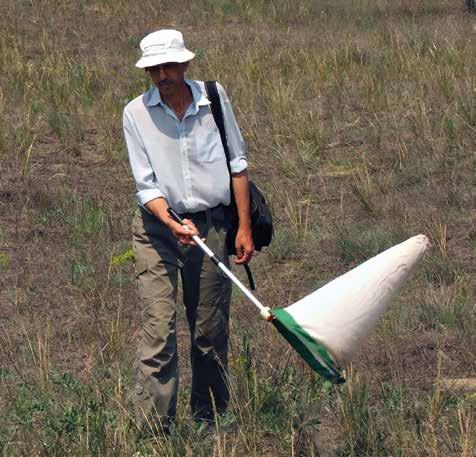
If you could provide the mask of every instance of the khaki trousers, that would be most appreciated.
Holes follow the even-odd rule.
[[[157,219],[142,209],[138,209],[133,220],[133,243],[138,291],[143,311],[142,333],[136,360],[136,416],[140,429],[167,427],[175,415],[179,381],[176,333],[176,308],[178,271],[181,275],[184,301],[191,339],[191,353],[192,383],[190,404],[193,416],[197,419],[213,419],[214,410],[220,413],[226,410],[229,397],[227,382],[227,364],[229,307],[231,296],[231,282],[197,247],[182,246],[166,227]],[[199,213],[184,215],[195,223],[201,236],[206,238],[207,245],[228,266],[228,258],[225,244],[226,226],[223,206]]]

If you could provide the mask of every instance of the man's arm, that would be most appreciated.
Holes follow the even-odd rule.
[[[235,264],[245,264],[250,261],[254,251],[254,247],[252,238],[250,214],[249,199],[249,188],[247,171],[245,170],[232,175],[232,184],[239,220],[239,225],[235,241],[236,255]]]
[[[189,220],[184,220],[189,230],[174,221],[169,216],[167,210],[168,204],[158,184],[154,179],[154,173],[152,169],[143,144],[137,132],[132,118],[129,116],[126,108],[123,115],[123,125],[125,138],[128,150],[129,158],[137,189],[136,197],[141,205],[147,208],[150,212],[167,226],[182,244],[196,245],[191,236],[198,233],[194,224]]]

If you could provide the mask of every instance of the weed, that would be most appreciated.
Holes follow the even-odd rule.
[[[429,254],[424,260],[424,273],[429,283],[437,284],[450,285],[461,279],[464,274],[462,267],[458,260],[450,257],[433,254]]]
[[[9,255],[6,253],[0,253],[0,271],[6,272],[9,268],[10,260]]]
[[[134,254],[131,248],[127,249],[127,250],[120,254],[116,255],[111,258],[111,264],[115,266],[118,266],[133,262],[134,260]]]
[[[283,228],[277,228],[274,235],[273,241],[267,252],[273,262],[285,262],[299,257],[301,243],[295,232],[289,229]]]
[[[442,282],[430,285],[422,289],[418,289],[415,294],[415,300],[417,304],[419,312],[418,321],[426,328],[433,328],[439,331],[446,329],[452,329],[458,332],[469,333],[474,324],[474,307],[472,303],[469,285],[468,278],[460,277],[448,284]]]
[[[74,285],[84,284],[88,277],[91,277],[94,273],[94,268],[86,261],[79,259],[75,258],[71,260],[70,270],[71,268],[71,284]]]
[[[51,129],[58,137],[68,153],[76,155],[80,155],[80,144],[84,138],[79,118],[76,114],[67,112],[62,112],[59,103],[54,103],[48,115],[48,121]]]
[[[354,175],[353,178],[352,191],[355,196],[360,203],[362,207],[369,215],[374,216],[378,215],[378,211],[376,203],[373,199],[375,198],[370,179],[370,178],[367,170],[365,175]]]
[[[73,246],[79,246],[87,239],[93,239],[100,241],[104,235],[107,222],[107,215],[105,212],[104,204],[100,201],[91,197],[79,198],[74,195],[54,201],[43,209],[36,218],[36,222],[44,226],[56,226],[60,224],[67,227]]]
[[[339,251],[340,258],[345,262],[349,264],[355,264],[367,260],[392,246],[405,239],[405,235],[398,230],[387,231],[382,228],[368,228],[364,227],[360,230],[354,227],[352,229],[341,227],[336,227],[338,235],[337,244]]]
[[[374,418],[369,407],[369,395],[368,384],[357,375],[351,375],[348,380],[347,383],[339,397],[340,408],[342,413],[342,417],[345,443],[343,455],[355,456],[364,455],[377,455],[384,450],[380,446],[380,440],[375,428]]]

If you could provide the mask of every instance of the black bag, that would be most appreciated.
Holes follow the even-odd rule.
[[[229,226],[226,239],[228,253],[232,255],[236,255],[235,242],[239,221],[231,183],[230,156],[225,133],[223,115],[219,95],[215,81],[206,81],[205,86],[208,97],[211,102],[211,109],[216,124],[219,130],[227,161],[227,165],[230,176],[231,202],[228,208],[228,216]],[[256,250],[261,251],[262,248],[270,245],[273,235],[273,230],[272,215],[261,190],[251,181],[249,181],[250,208],[251,226],[253,242]],[[255,289],[253,280],[248,265],[245,265],[251,289]]]
[[[266,200],[261,190],[251,181],[249,180],[250,212],[252,235],[254,246],[257,251],[261,251],[262,248],[270,245],[273,235],[272,215],[267,205]],[[233,255],[236,255],[235,242],[239,222],[236,205],[233,198],[229,207],[229,216],[230,226],[227,233],[226,243],[228,252]]]

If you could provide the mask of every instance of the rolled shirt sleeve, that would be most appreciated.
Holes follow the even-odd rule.
[[[136,184],[137,193],[136,198],[139,205],[143,206],[150,201],[164,196],[150,162],[143,143],[137,130],[132,116],[128,112],[126,107],[123,114],[123,126],[125,139],[129,154],[129,159],[132,171]]]
[[[229,99],[224,88],[217,82],[217,86],[220,97],[223,115],[224,118],[225,132],[227,138],[227,142],[230,154],[230,168],[232,174],[240,173],[247,168],[246,149],[244,141],[235,117],[230,100]]]

